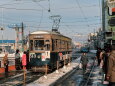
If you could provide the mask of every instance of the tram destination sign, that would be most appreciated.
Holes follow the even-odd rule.
[[[39,35],[35,36],[32,38],[45,38],[43,36]]]

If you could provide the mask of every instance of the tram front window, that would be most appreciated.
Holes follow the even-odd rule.
[[[35,50],[44,50],[44,40],[35,40],[34,43]]]

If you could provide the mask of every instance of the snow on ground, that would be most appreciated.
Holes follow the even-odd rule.
[[[79,65],[80,59],[81,58],[79,58],[74,60],[70,63],[70,65],[65,66],[67,67],[60,68],[57,72],[57,70],[52,73],[47,75],[48,76],[43,76],[41,77],[37,80],[27,85],[28,86],[47,86],[51,85],[61,78],[62,77],[73,70]]]

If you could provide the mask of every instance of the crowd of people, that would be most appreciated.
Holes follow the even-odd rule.
[[[29,68],[28,66],[29,60],[29,51],[24,51],[22,57],[18,48],[15,53],[15,66],[16,70],[26,69],[26,67]],[[9,65],[8,56],[8,52],[6,52],[4,57],[3,58],[3,62],[5,70],[5,73],[8,73],[8,63]]]
[[[100,69],[101,67],[104,73],[104,82],[109,82],[108,86],[115,86],[115,45],[110,46],[112,47],[107,47],[104,49],[102,49],[98,48],[97,51],[96,56],[98,63],[98,67],[99,65]]]
[[[108,86],[115,86],[115,45],[111,45],[111,47],[106,47],[105,49],[97,48],[96,57],[98,64],[99,67],[102,68],[102,69],[104,73],[105,81],[108,81],[109,82]],[[15,55],[15,65],[17,70],[20,69],[26,69],[26,68],[28,64],[27,64],[29,61],[29,54],[28,50],[27,52],[24,51],[22,56],[21,57],[19,49],[17,49]],[[83,53],[81,57],[81,62],[83,66],[83,71],[84,73],[86,72],[87,62],[88,64],[88,59],[86,53]],[[3,63],[5,68],[5,72],[8,72],[8,62],[9,64],[8,59],[8,54],[7,52],[3,58]]]

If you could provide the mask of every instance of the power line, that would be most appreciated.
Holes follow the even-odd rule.
[[[71,9],[75,8],[75,9],[80,7],[76,7],[72,6],[74,7],[67,7],[63,8],[51,9],[54,10],[63,10],[68,9],[66,10]],[[95,7],[99,7],[94,5],[93,5],[91,6],[83,6],[85,9],[86,7],[89,8],[92,7],[90,8]]]
[[[40,27],[40,26],[42,22],[43,16],[43,9],[42,12],[40,22],[38,26]],[[38,29],[39,29],[39,28],[38,27]]]
[[[0,8],[9,9],[20,10],[24,10],[28,11],[26,10],[35,11],[43,11],[39,9],[28,9],[22,8],[24,9],[15,8],[11,8],[7,7],[9,8],[5,7],[0,7]]]
[[[9,2],[5,4],[0,4],[0,6],[4,6],[17,4],[23,4],[21,3],[17,3],[19,2],[15,3],[9,3],[11,2],[13,1],[11,1]],[[32,3],[30,2],[25,2],[28,3]],[[24,2],[23,3],[24,5]]]
[[[83,10],[82,11],[82,7],[80,5],[78,0],[76,0],[78,6],[86,22],[87,24],[88,22]],[[89,27],[89,24],[88,25]]]

